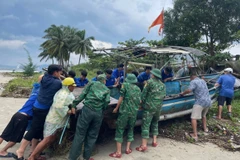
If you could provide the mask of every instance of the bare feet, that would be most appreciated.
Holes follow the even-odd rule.
[[[198,141],[198,136],[196,136],[192,133],[189,133],[185,132],[185,134],[186,138],[196,140],[194,141]]]
[[[16,153],[18,158],[22,158],[24,153],[24,152],[19,151],[21,150],[17,150]]]
[[[0,151],[0,156],[7,156],[8,154],[8,152],[4,151]]]
[[[203,129],[205,133],[208,133],[209,131],[209,129],[207,128],[205,128]]]
[[[198,136],[196,136],[192,133],[189,134],[191,137],[192,138],[196,141],[198,141]]]

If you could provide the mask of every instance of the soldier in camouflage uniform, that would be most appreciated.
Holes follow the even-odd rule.
[[[166,94],[166,90],[165,86],[161,81],[161,71],[158,69],[154,69],[151,71],[152,75],[152,79],[148,80],[144,88],[141,96],[143,111],[143,116],[142,131],[141,136],[142,134],[142,142],[141,146],[136,148],[137,151],[143,152],[148,149],[147,148],[147,140],[149,139],[149,135],[150,125],[153,135],[153,139],[152,146],[155,147],[159,144],[157,144],[158,127],[158,123],[162,105],[163,100]]]
[[[73,101],[73,107],[75,107],[84,99],[85,99],[84,104],[81,115],[79,117],[77,122],[76,131],[69,155],[69,160],[77,160],[80,155],[81,155],[82,149],[83,142],[84,144],[83,158],[87,160],[93,160],[93,158],[90,158],[92,151],[94,145],[98,136],[98,135],[103,117],[103,110],[107,107],[110,102],[110,93],[109,89],[105,86],[106,81],[106,77],[104,74],[100,74],[102,75],[99,75],[97,81],[91,82],[85,87],[82,93],[77,99]]]
[[[132,151],[130,148],[131,143],[134,139],[134,135],[133,131],[135,124],[137,116],[137,112],[140,106],[140,102],[141,92],[140,88],[133,83],[137,83],[137,79],[135,75],[133,74],[128,74],[127,77],[122,85],[122,87],[120,91],[120,97],[118,103],[116,107],[113,111],[113,113],[117,113],[117,112],[119,108],[119,113],[117,121],[117,125],[115,137],[117,149],[117,151],[108,155],[111,157],[117,158],[121,158],[121,148],[123,140],[123,134],[126,127],[128,126],[127,141],[127,145],[125,153],[129,155]]]

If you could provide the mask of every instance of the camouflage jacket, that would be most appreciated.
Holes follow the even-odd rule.
[[[141,95],[141,91],[139,87],[133,84],[128,83],[124,82],[120,91],[120,96],[123,97],[123,100],[120,106],[119,113],[122,114],[127,114],[132,117],[136,116],[138,110],[140,106]]]
[[[75,107],[84,99],[85,99],[83,103],[84,103],[84,105],[92,108],[98,111],[103,110],[101,109],[106,109],[106,108],[110,102],[110,92],[108,88],[102,83],[98,81],[95,81],[88,83],[85,87],[83,91],[76,100],[73,101],[73,107]]]
[[[143,106],[144,109],[149,111],[154,112],[159,109],[161,109],[162,103],[164,98],[166,94],[166,88],[164,84],[159,80],[155,78],[150,78],[152,79],[148,80],[142,92],[141,98]]]

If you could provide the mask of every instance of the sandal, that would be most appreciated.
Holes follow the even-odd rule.
[[[186,139],[187,138],[194,140],[196,143],[198,141],[198,137],[193,137],[193,135],[189,133],[185,132]]]
[[[116,158],[121,158],[122,155],[117,153],[118,152],[115,152],[108,155],[111,157]]]
[[[132,153],[132,149],[129,149],[124,152],[127,154],[128,154]]]
[[[156,143],[152,142],[152,147],[157,147],[158,145],[158,143]]]
[[[24,157],[17,158],[19,157],[15,154],[13,154],[12,157],[16,160],[24,160]]]
[[[140,152],[145,152],[147,149],[147,147],[145,147],[141,145],[142,146],[140,146],[135,149]]]

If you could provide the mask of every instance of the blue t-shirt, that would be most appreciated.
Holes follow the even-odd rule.
[[[149,78],[150,80],[150,74],[146,74],[146,72],[143,72],[139,74],[137,78],[139,83],[143,83],[143,82],[148,80]]]
[[[112,75],[110,78],[106,78],[106,86],[113,86],[115,83],[115,79]]]
[[[91,79],[93,80],[91,81],[97,81],[97,77],[95,77]]]
[[[168,75],[164,73],[164,69],[163,69],[161,74],[162,78],[162,80],[165,80],[166,79],[174,76],[173,73],[169,73]]]
[[[113,70],[112,76],[116,79],[120,77],[124,76],[124,71],[123,70],[119,71],[118,72],[118,68],[117,68]]]
[[[234,94],[234,87],[235,81],[235,77],[230,74],[225,74],[221,76],[220,77],[217,82],[219,85],[220,83],[220,96],[229,97],[227,98],[232,98]]]
[[[76,82],[77,87],[83,87],[89,82],[87,78],[86,78],[83,80],[82,80],[79,78],[74,78],[75,84]]]
[[[38,83],[34,83],[33,87],[32,92],[29,98],[23,106],[18,112],[22,112],[27,114],[29,116],[33,116],[33,112],[32,109],[37,98],[38,92],[39,92],[40,84]]]

